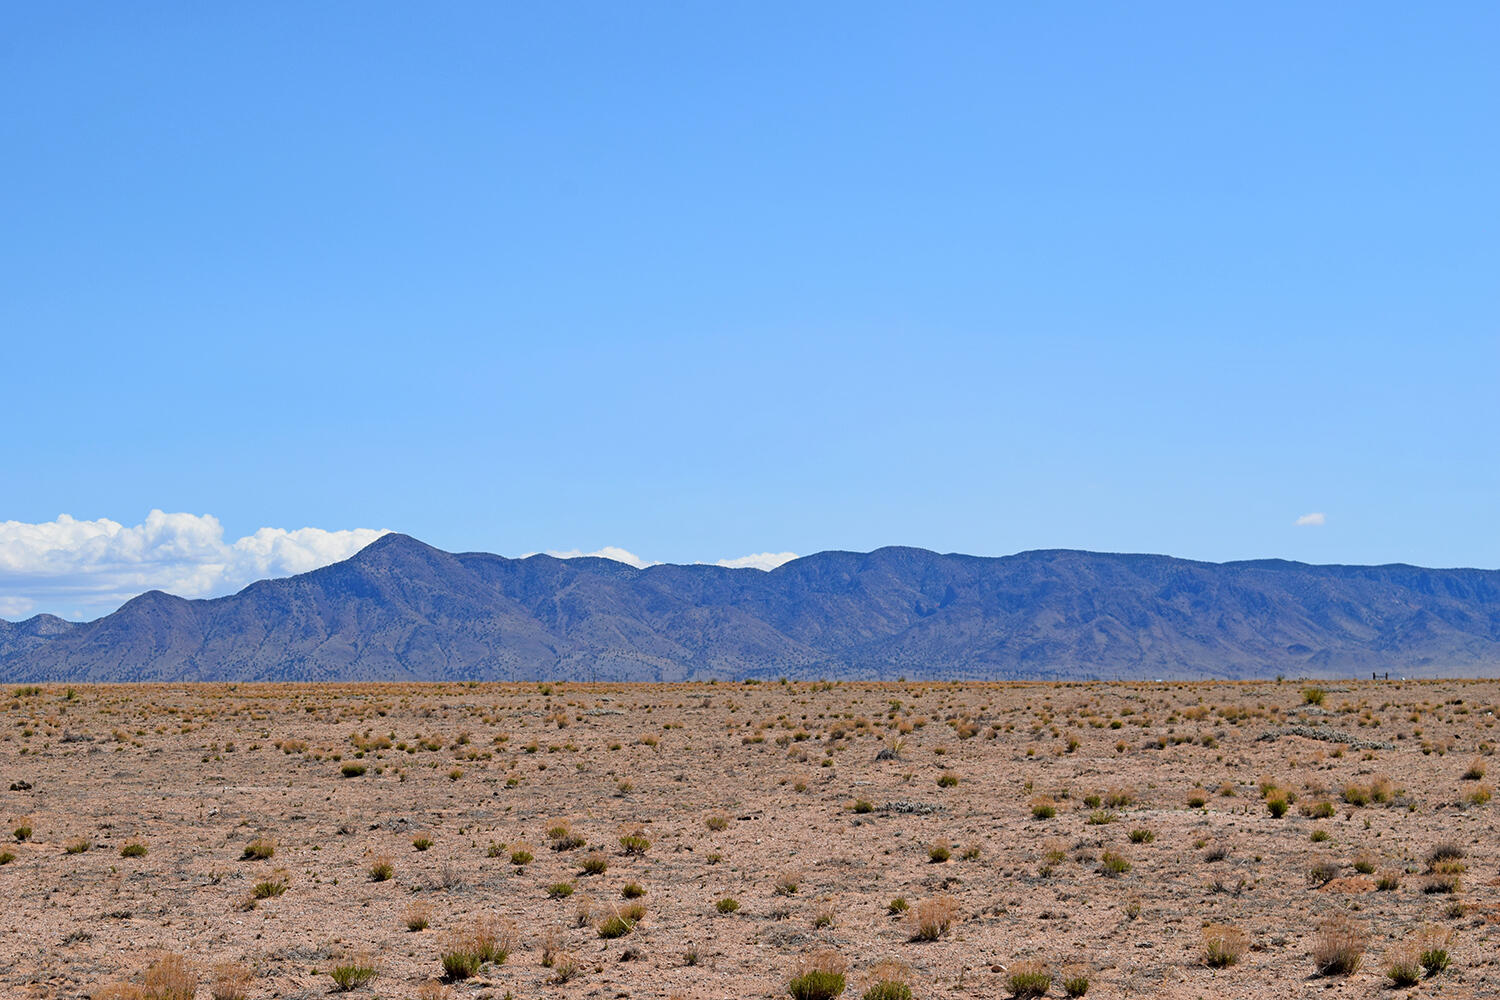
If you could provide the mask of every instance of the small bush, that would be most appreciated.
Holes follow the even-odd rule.
[[[1414,943],[1406,942],[1390,950],[1386,955],[1382,964],[1384,974],[1394,987],[1401,988],[1412,986],[1418,983],[1422,977],[1422,966],[1420,960],[1420,954]]]
[[[8,851],[0,851],[0,867],[11,863],[16,859],[16,855],[12,852]]]
[[[950,771],[940,775],[937,780],[937,786],[944,788],[949,788],[958,785],[960,780],[957,774]]]
[[[193,1000],[198,984],[198,977],[183,957],[175,954],[166,954],[149,967],[144,977],[143,994],[144,1000]]]
[[[64,848],[66,854],[73,855],[84,853],[90,849],[91,845],[90,841],[85,837],[77,837],[69,840],[65,843]]]
[[[1057,815],[1056,803],[1051,798],[1038,798],[1031,801],[1031,816],[1037,820],[1053,819]]]
[[[599,937],[607,940],[622,937],[630,933],[634,926],[634,922],[629,919],[621,912],[615,911],[604,917],[595,928]]]
[[[1307,705],[1321,706],[1324,701],[1326,692],[1322,688],[1316,687],[1309,687],[1302,690],[1303,703]]]
[[[1075,966],[1064,970],[1062,985],[1067,996],[1073,998],[1085,996],[1090,986],[1090,976],[1088,970],[1082,967]]]
[[[603,874],[608,868],[608,858],[603,852],[595,851],[584,856],[581,862],[581,869],[584,874],[593,875]]]
[[[247,844],[242,853],[242,860],[266,860],[274,856],[276,848],[275,841],[264,837],[258,837]]]
[[[407,929],[412,932],[419,932],[430,926],[432,907],[424,902],[414,902],[407,907],[404,919]]]
[[[1204,928],[1202,934],[1203,963],[1211,968],[1223,968],[1236,964],[1249,947],[1249,938],[1245,931],[1236,926],[1221,924],[1211,924]]]
[[[1116,876],[1127,873],[1131,870],[1132,866],[1129,860],[1117,852],[1110,850],[1106,850],[1102,852],[1100,863],[1100,871],[1104,874],[1110,876]]]
[[[1132,844],[1148,844],[1153,842],[1155,838],[1155,833],[1149,829],[1141,828],[1130,830],[1129,839]]]
[[[370,956],[362,954],[344,959],[331,969],[330,974],[338,992],[348,992],[368,984],[378,976],[378,970]]]
[[[1013,963],[1008,970],[1006,982],[1009,989],[1014,997],[1023,999],[1044,997],[1051,986],[1053,976],[1045,963],[1037,960],[1024,960]]]
[[[913,941],[935,941],[947,933],[958,912],[957,902],[953,897],[945,895],[925,900],[909,911],[907,917],[910,932],[909,939]]]
[[[33,829],[29,824],[23,823],[14,828],[13,833],[14,839],[18,842],[26,842],[32,837]]]
[[[1452,942],[1452,931],[1434,924],[1420,929],[1414,937],[1419,960],[1426,974],[1431,977],[1443,971],[1450,965],[1450,950]]]
[[[426,836],[418,836],[411,841],[413,848],[419,852],[424,852],[432,847],[434,843],[432,839]]]
[[[1286,798],[1278,794],[1271,797],[1266,800],[1266,804],[1268,811],[1273,818],[1281,818],[1285,816],[1288,810],[1289,806],[1288,802]]]
[[[627,855],[638,856],[644,855],[650,848],[651,842],[645,835],[643,828],[636,826],[628,829],[621,834],[618,839],[622,849]]]
[[[740,909],[740,905],[738,901],[732,897],[723,897],[716,902],[715,907],[718,913],[723,914],[731,914],[736,912]]]
[[[1386,869],[1381,872],[1376,881],[1376,886],[1379,891],[1392,891],[1398,889],[1400,884],[1400,873],[1393,869]]]
[[[907,912],[910,908],[907,900],[903,897],[896,897],[890,901],[887,908],[890,915],[899,915]]]
[[[137,858],[146,856],[148,853],[148,845],[143,840],[133,839],[124,844],[120,850],[120,856],[126,858]]]
[[[952,856],[951,849],[946,841],[940,840],[929,847],[928,852],[929,861],[932,863],[943,863],[948,861]]]
[[[1326,976],[1351,974],[1359,968],[1366,945],[1366,935],[1362,928],[1346,915],[1337,914],[1326,919],[1319,925],[1313,940],[1312,955],[1315,968],[1318,973]]]
[[[344,778],[352,778],[362,776],[366,773],[366,765],[351,762],[343,764],[341,768],[341,773]]]
[[[223,962],[213,966],[210,990],[212,1000],[247,1000],[253,976],[248,968],[236,962]]]
[[[705,822],[706,827],[711,831],[716,832],[720,832],[726,829],[730,820],[727,815],[721,812],[716,812],[706,817]]]
[[[621,896],[626,899],[637,899],[645,895],[645,888],[636,882],[629,882],[621,887]]]
[[[534,859],[534,854],[529,845],[519,844],[512,847],[509,857],[510,863],[518,867],[530,864]]]
[[[800,871],[785,871],[777,876],[773,884],[773,890],[776,895],[783,896],[790,896],[796,894],[803,877]]]
[[[867,978],[868,985],[861,996],[861,1000],[912,1000],[913,992],[910,984],[913,976],[911,968],[904,963],[889,958],[877,963],[868,971]]]
[[[799,960],[793,975],[788,982],[787,989],[793,1000],[833,1000],[844,992],[846,985],[845,975],[848,963],[836,952],[824,950]]]
[[[574,885],[569,882],[558,882],[547,886],[546,891],[548,896],[553,899],[564,899],[572,895],[574,891]]]
[[[368,870],[370,881],[380,882],[388,880],[393,877],[394,871],[393,861],[389,855],[383,854],[373,860]]]

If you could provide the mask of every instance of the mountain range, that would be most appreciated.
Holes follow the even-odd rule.
[[[1384,566],[1308,565],[1279,559],[1215,564],[1161,556],[1043,549],[994,559],[892,546],[867,553],[829,551],[793,560],[771,571],[667,563],[640,569],[607,559],[448,553],[401,534],[387,534],[347,560],[299,576],[260,581],[227,598],[191,600],[149,591],[95,622],[71,623],[49,615],[0,624],[0,681],[253,681],[494,680],[662,681],[789,677],[843,679],[1120,679],[1364,675],[1492,675],[1500,673],[1500,571]]]

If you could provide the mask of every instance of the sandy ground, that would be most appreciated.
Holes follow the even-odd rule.
[[[797,958],[830,948],[849,963],[847,997],[861,996],[882,958],[909,964],[916,998],[1009,996],[1009,971],[1033,958],[1056,972],[1048,996],[1063,997],[1062,969],[1087,976],[1089,997],[1362,997],[1408,993],[1388,985],[1383,966],[1423,924],[1452,931],[1451,967],[1411,991],[1445,997],[1500,997],[1496,952],[1500,859],[1495,803],[1480,802],[1491,778],[1464,777],[1491,764],[1500,682],[1325,683],[1321,707],[1292,683],[996,685],[193,685],[12,688],[0,694],[0,849],[15,856],[0,868],[0,996],[90,997],[109,984],[137,984],[162,954],[182,954],[202,975],[197,997],[210,998],[215,963],[240,963],[253,973],[249,997],[319,997],[333,991],[332,968],[364,952],[380,974],[352,995],[409,998],[441,977],[448,938],[491,915],[517,935],[507,961],[445,986],[451,998],[783,997]],[[1353,975],[1317,976],[1311,950],[1321,920],[1348,913],[1369,944]],[[950,896],[957,916],[936,941],[913,941],[911,918],[889,912],[897,896],[913,905]],[[1203,963],[1203,926],[1238,926],[1250,945],[1237,964],[1216,970]],[[597,931],[634,881],[645,916],[614,940]],[[1434,892],[1428,854],[1444,842],[1458,847],[1456,892]],[[270,859],[241,859],[256,837],[275,841]],[[431,906],[429,928],[407,929],[412,904]],[[1351,783],[1385,800],[1352,805],[1342,794]],[[582,859],[596,849],[606,856],[603,874],[583,874]],[[548,831],[565,826],[583,845],[561,850]],[[649,848],[628,854],[620,838],[638,827]],[[371,865],[388,855],[393,876],[375,882]],[[283,894],[250,899],[263,882],[286,885]],[[129,841],[145,843],[145,856],[121,856]],[[946,862],[930,858],[939,841],[952,849]],[[544,944],[564,958],[544,966]],[[1100,870],[1117,855],[1128,870]],[[571,957],[575,977],[556,982]],[[1267,802],[1289,800],[1279,819]],[[1057,814],[1035,817],[1050,798]]]

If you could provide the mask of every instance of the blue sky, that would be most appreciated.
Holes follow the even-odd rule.
[[[398,529],[448,549],[521,552],[622,547],[648,560],[685,561],[899,544],[994,555],[1043,546],[1161,552],[1190,557],[1499,566],[1500,300],[1500,10],[1490,4],[789,5],[256,4],[29,5],[8,9],[0,39],[0,298],[7,458],[0,503],[0,615],[46,610],[88,618],[149,584],[197,595],[343,553],[357,536],[190,585],[148,567],[194,567],[261,529]],[[150,510],[196,515],[207,550],[146,527]],[[112,522],[113,556],[56,519]],[[89,590],[103,561],[138,569]]]

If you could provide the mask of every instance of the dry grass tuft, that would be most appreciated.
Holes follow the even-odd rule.
[[[1323,920],[1313,938],[1312,955],[1315,968],[1320,975],[1350,975],[1359,968],[1368,939],[1363,928],[1351,918],[1344,914],[1338,914]]]

